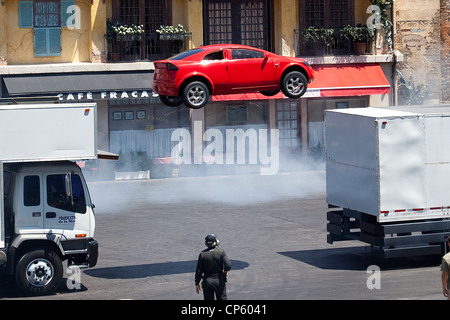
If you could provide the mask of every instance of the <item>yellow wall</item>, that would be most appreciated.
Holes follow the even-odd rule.
[[[4,65],[8,62],[7,61],[6,31],[5,25],[6,21],[6,6],[0,4],[0,65]]]
[[[92,57],[92,62],[101,62],[104,55],[105,47],[104,35],[106,31],[106,4],[101,0],[94,0],[91,6],[91,0],[76,0],[74,4],[80,8],[80,21],[79,28],[70,28],[62,27],[61,42],[62,47],[61,56],[53,57],[34,57],[34,50],[33,28],[19,28],[18,0],[5,1],[4,7],[0,5],[0,62],[4,49],[2,44],[6,43],[6,50],[7,64],[33,64],[50,63],[73,62],[90,62]],[[5,15],[1,12],[8,12]]]
[[[299,15],[298,0],[274,0],[274,24],[273,29],[274,41],[274,52],[281,55],[288,56],[294,56],[295,52],[294,43],[295,43],[294,30],[299,28]]]

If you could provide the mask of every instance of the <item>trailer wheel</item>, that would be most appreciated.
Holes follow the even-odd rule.
[[[16,280],[19,287],[26,295],[44,295],[52,292],[60,282],[63,276],[63,271],[62,262],[59,256],[55,252],[50,249],[41,249],[28,252],[21,257],[16,267]]]

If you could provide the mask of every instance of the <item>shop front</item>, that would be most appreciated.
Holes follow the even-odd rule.
[[[314,65],[315,79],[301,99],[288,99],[281,93],[270,98],[257,93],[220,96],[212,96],[211,101],[203,108],[194,110],[184,107],[168,107],[162,104],[158,96],[151,91],[153,75],[152,70],[80,72],[63,72],[23,74],[1,74],[1,98],[38,97],[44,100],[50,96],[60,102],[97,102],[99,148],[121,155],[120,160],[112,167],[101,169],[92,164],[89,173],[98,178],[133,178],[132,172],[139,172],[137,177],[165,177],[194,174],[226,174],[244,172],[258,172],[260,167],[273,165],[275,160],[271,155],[278,151],[279,170],[298,168],[297,164],[323,157],[324,142],[324,113],[325,109],[364,107],[370,106],[373,96],[389,96],[390,86],[380,64]]]

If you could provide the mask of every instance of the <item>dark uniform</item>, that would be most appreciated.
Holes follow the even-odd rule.
[[[195,282],[196,288],[199,288],[200,281],[203,279],[202,285],[204,297],[205,300],[214,300],[214,294],[217,300],[227,300],[226,287],[227,273],[231,268],[231,263],[226,254],[225,251],[217,247],[217,240],[215,235],[208,235],[205,239],[205,243],[208,247],[199,254],[195,276]]]

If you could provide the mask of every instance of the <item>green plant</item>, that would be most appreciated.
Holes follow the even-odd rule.
[[[375,31],[373,28],[369,28],[366,26],[351,26],[349,25],[340,30],[341,35],[348,39],[353,41],[354,42],[365,42],[369,40],[373,40],[374,39]]]
[[[332,42],[333,38],[334,30],[333,28],[320,27],[318,28],[311,26],[306,28],[302,31],[302,33],[305,41],[311,40],[312,41],[321,41],[325,43],[328,47]]]
[[[370,22],[376,25],[378,24],[377,28],[380,27],[385,30],[386,37],[386,41],[389,47],[389,51],[392,52],[393,50],[393,46],[392,29],[393,23],[389,19],[388,12],[392,7],[395,0],[370,0],[370,1],[376,10],[373,10],[372,12],[374,19]]]
[[[157,33],[164,34],[173,34],[182,33],[186,33],[186,29],[180,24],[176,25],[178,26],[169,26],[161,25],[159,29],[156,30]]]
[[[107,20],[107,30],[106,37],[109,38],[113,38],[117,35],[133,35],[140,34],[144,33],[144,30],[143,25],[133,25],[135,24],[129,25],[123,24],[116,20],[111,20],[113,19],[109,18]]]

